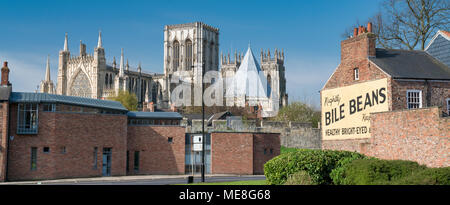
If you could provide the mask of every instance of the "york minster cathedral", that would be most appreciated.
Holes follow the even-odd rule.
[[[276,115],[280,107],[287,105],[286,83],[283,51],[275,50],[272,57],[270,50],[265,51],[261,50],[259,64],[249,45],[246,55],[235,52],[233,60],[229,53],[225,55],[219,53],[219,29],[199,22],[185,24],[169,25],[164,26],[164,73],[162,74],[144,72],[140,64],[135,68],[131,68],[124,56],[124,50],[122,49],[118,66],[115,57],[108,63],[105,57],[105,50],[102,45],[102,35],[100,31],[97,45],[94,49],[93,55],[86,52],[86,45],[80,41],[79,55],[72,54],[68,47],[69,38],[67,32],[65,36],[64,47],[59,53],[58,73],[56,85],[51,81],[49,59],[47,62],[45,80],[41,81],[40,91],[46,93],[104,99],[114,96],[122,89],[136,95],[140,106],[151,102],[157,108],[163,109],[175,106],[173,95],[185,99],[189,96],[195,101],[194,96],[197,88],[201,88],[202,74],[212,70],[219,74],[217,80],[212,81],[210,85],[216,83],[223,79],[223,88],[221,87],[226,106],[247,106],[252,103],[252,99],[258,99],[257,104],[263,111],[263,117],[270,117]],[[176,86],[184,82],[189,82],[192,88],[187,90],[192,93],[176,92]],[[248,90],[256,88],[261,88],[254,94]],[[235,91],[233,97],[226,93],[231,90]],[[198,105],[191,102],[182,105],[185,106]]]

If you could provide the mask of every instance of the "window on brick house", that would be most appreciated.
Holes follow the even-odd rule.
[[[407,100],[407,109],[411,109],[422,108],[422,91],[420,90],[407,90]]]
[[[139,172],[139,160],[140,162],[139,156],[140,152],[139,151],[135,151],[134,154],[134,170],[135,172]]]
[[[37,168],[37,147],[32,147],[31,150],[31,170],[36,170]]]
[[[18,124],[17,133],[20,134],[37,134],[38,130],[38,104],[19,104],[18,107]]]
[[[354,68],[354,80],[359,80],[359,68]]]
[[[55,112],[56,110],[56,104],[44,104],[43,107],[43,111],[46,112]]]
[[[446,99],[447,109],[447,114],[450,115],[450,98],[448,98]]]
[[[97,169],[97,156],[98,148],[96,147],[94,147],[93,156],[93,169]]]
[[[50,153],[50,148],[48,147],[44,147],[43,150],[44,153]]]
[[[127,149],[126,156],[126,171],[129,172],[129,152]]]

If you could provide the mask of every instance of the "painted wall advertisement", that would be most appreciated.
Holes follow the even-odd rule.
[[[351,139],[366,138],[370,138],[370,113],[388,111],[387,86],[387,80],[385,77],[384,79],[376,80],[348,86],[325,90],[322,91],[321,101],[322,115],[322,134],[323,140]]]

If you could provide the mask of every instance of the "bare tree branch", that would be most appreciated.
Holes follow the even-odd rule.
[[[377,34],[377,45],[386,48],[391,48],[408,49],[412,50],[416,49],[420,49],[424,50],[427,42],[439,30],[448,30],[450,27],[450,0],[384,0],[381,4],[382,11],[367,20],[373,23],[373,32]],[[352,35],[352,29],[345,29],[345,33],[341,36],[347,38]]]

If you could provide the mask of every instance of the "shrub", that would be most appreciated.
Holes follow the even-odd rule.
[[[264,166],[264,172],[269,184],[284,184],[289,176],[300,171],[306,171],[311,178],[314,184],[333,184],[330,175],[331,171],[336,167],[337,162],[343,158],[350,157],[355,157],[354,155],[362,156],[361,154],[353,152],[343,151],[321,150],[316,150],[300,149],[297,151],[282,154],[268,161]]]
[[[333,184],[338,185],[344,184],[344,178],[345,180],[344,172],[346,165],[350,163],[354,160],[359,159],[367,159],[369,158],[363,155],[352,155],[352,156],[340,159],[337,163],[336,167],[332,170],[330,174],[330,178],[332,179]]]
[[[423,170],[415,171],[410,175],[391,182],[390,184],[397,185],[450,185],[450,167],[445,167],[441,168],[427,168]]]
[[[394,181],[398,180],[402,178],[411,175],[415,171],[420,171],[426,168],[425,166],[420,166],[417,162],[398,160],[391,160],[369,159],[356,159],[345,165],[343,169],[344,169],[339,182],[340,184],[355,185],[370,185],[385,184],[389,184]]]
[[[300,171],[288,176],[286,183],[284,184],[286,185],[314,185],[314,183],[309,175],[306,171]]]

